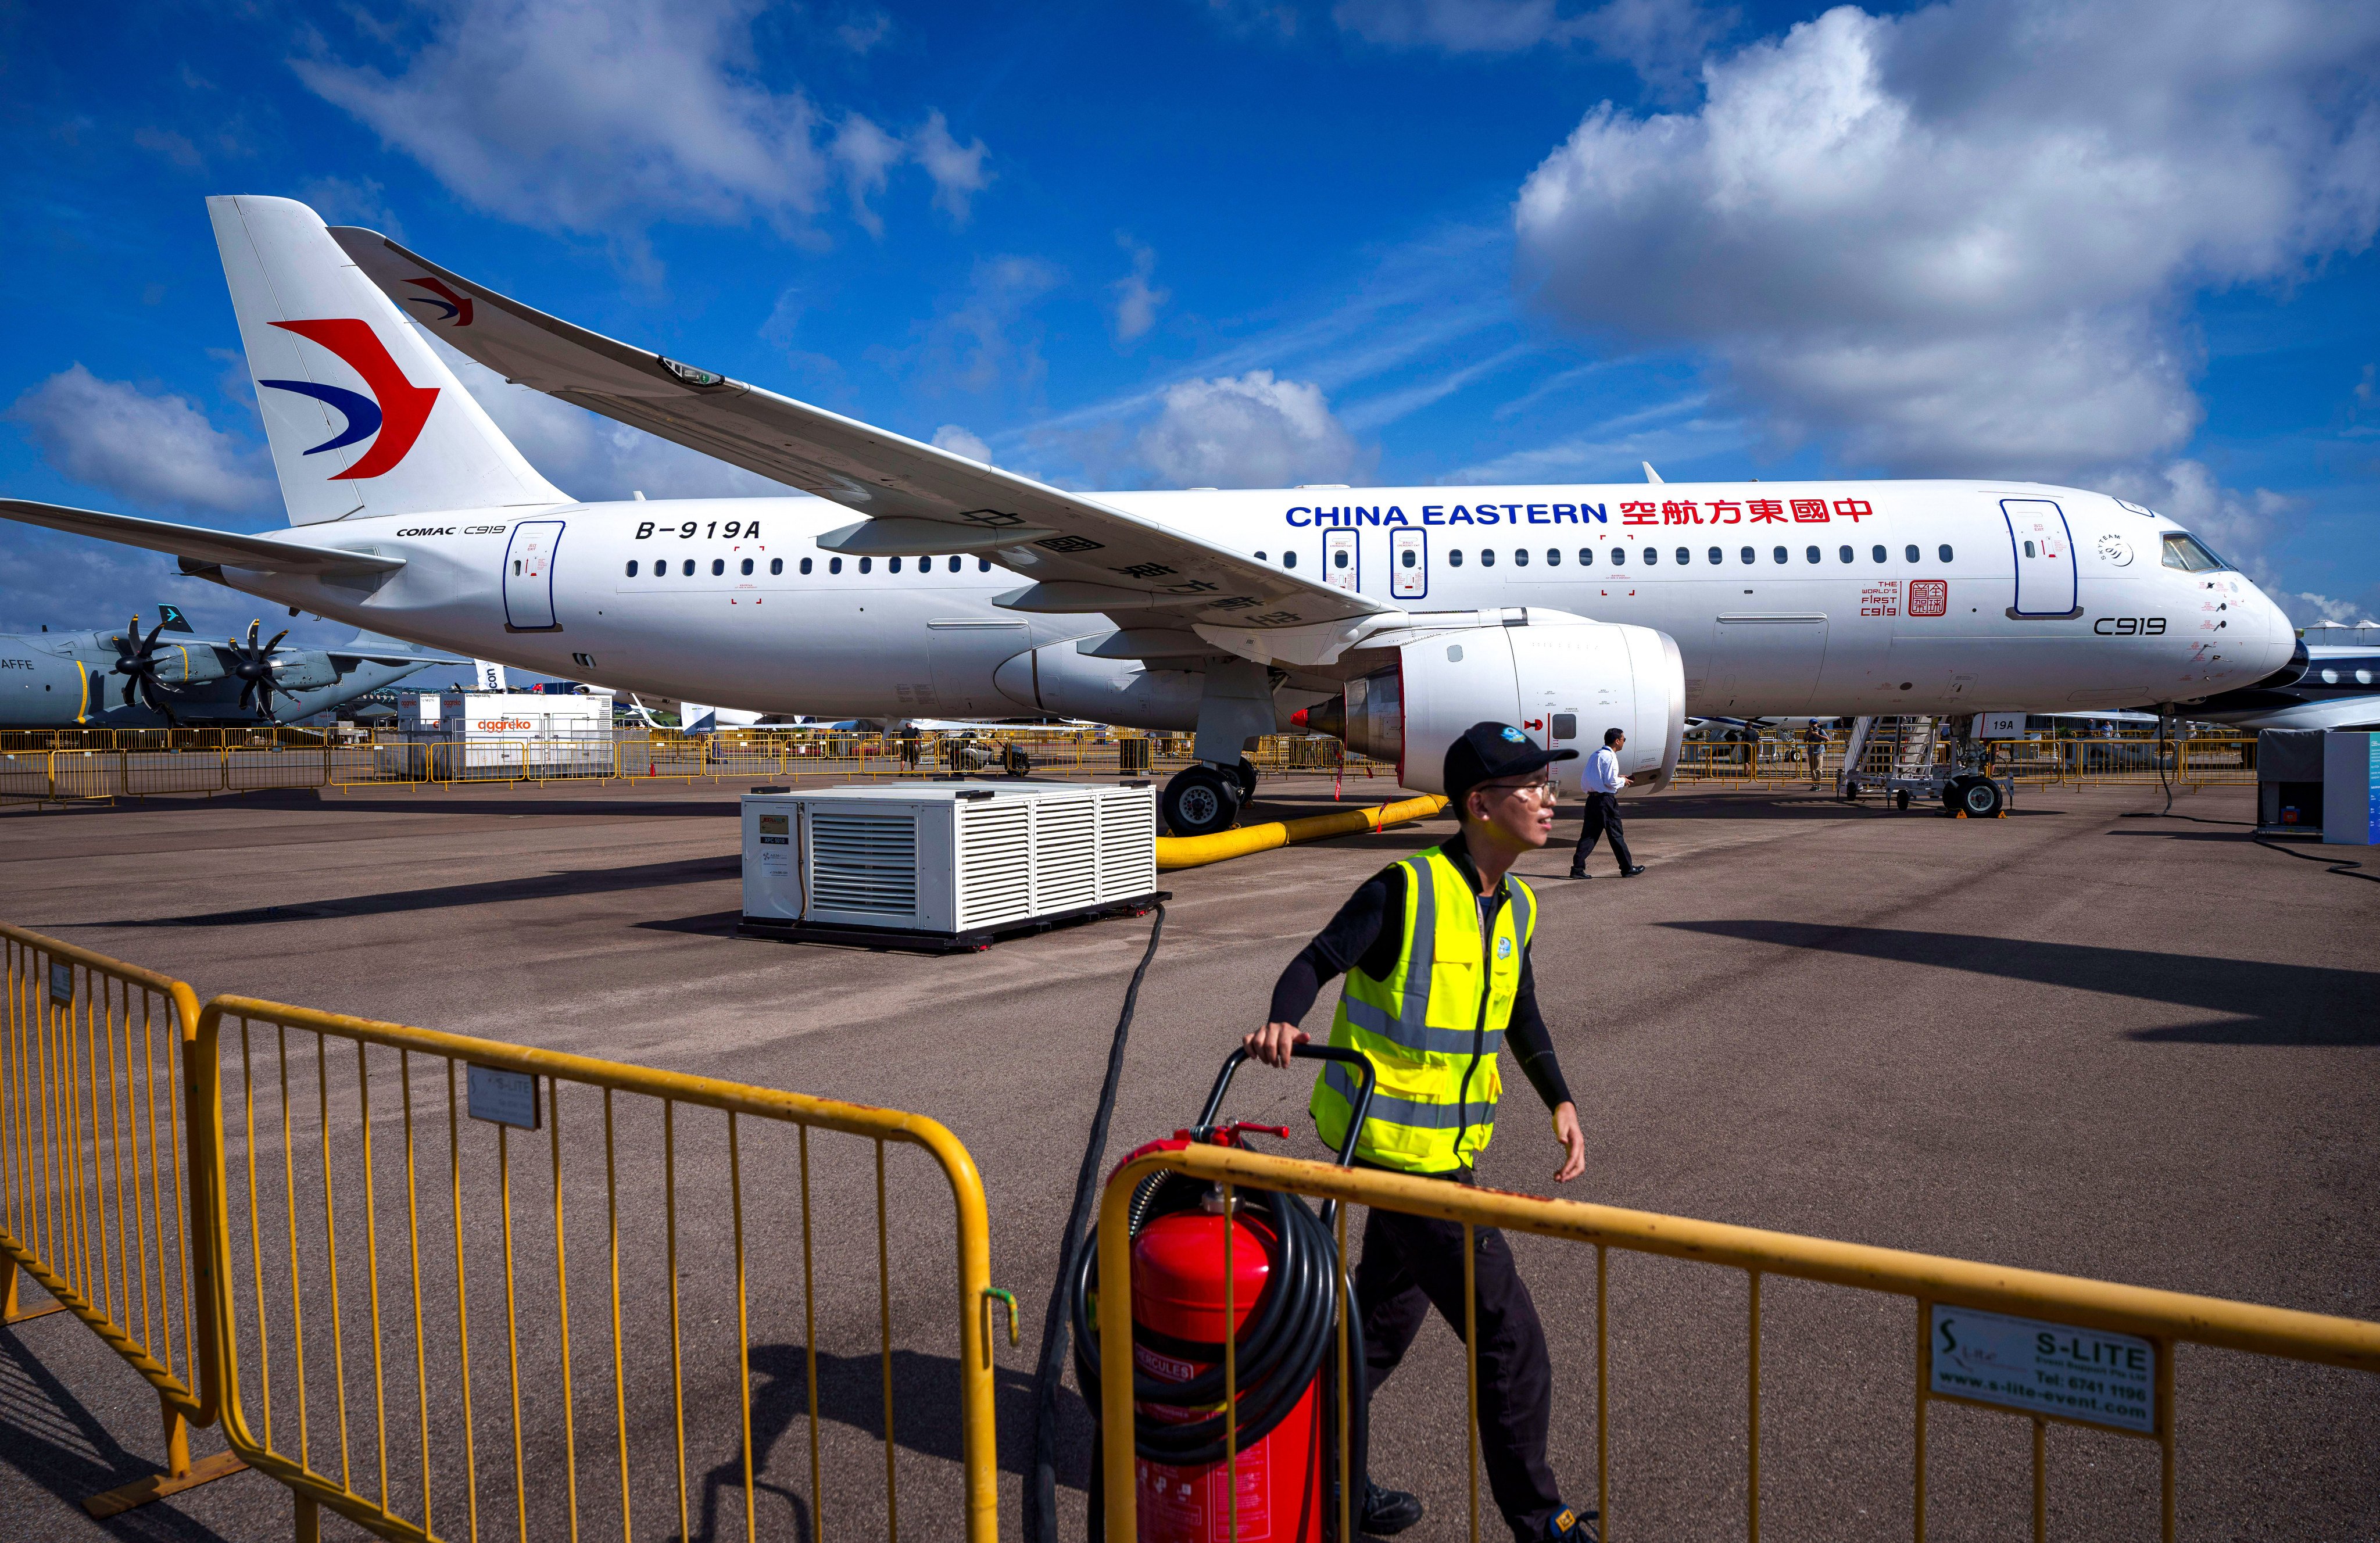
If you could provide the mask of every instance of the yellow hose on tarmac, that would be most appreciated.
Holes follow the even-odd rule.
[[[1449,801],[1441,796],[1425,796],[1372,808],[1239,828],[1203,837],[1159,837],[1156,843],[1156,863],[1160,871],[1196,867],[1303,842],[1379,830],[1386,826],[1427,818],[1446,809]]]

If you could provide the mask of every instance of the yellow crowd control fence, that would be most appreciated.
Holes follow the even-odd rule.
[[[1740,1444],[1744,1537],[1757,1543],[1763,1518],[1763,1282],[1777,1279],[1815,1282],[1906,1300],[1912,1311],[1886,1343],[1910,1347],[1914,1378],[1898,1395],[1911,1420],[1911,1523],[1918,1543],[1928,1536],[1929,1412],[1947,1403],[2010,1414],[2031,1424],[2031,1536],[2046,1537],[2050,1509],[2048,1428],[2053,1424],[2141,1440],[2155,1447],[2159,1536],[2170,1543],[2177,1531],[2176,1347],[2187,1344],[2370,1372],[2380,1371],[2380,1324],[1626,1209],[1514,1194],[1377,1171],[1342,1168],[1211,1144],[1141,1155],[1110,1178],[1098,1231],[1099,1280],[1129,1280],[1131,1199],[1145,1177],[1168,1171],[1218,1185],[1228,1215],[1235,1188],[1272,1190],[1338,1201],[1341,1257],[1345,1257],[1347,1203],[1455,1221],[1464,1228],[1466,1324],[1475,1313],[1471,1266],[1477,1228],[1499,1228],[1593,1247],[1595,1343],[1595,1470],[1603,1538],[1632,1537],[1626,1505],[1613,1517],[1610,1255],[1620,1252],[1719,1267],[1746,1280]],[[1103,1484],[1107,1537],[1136,1536],[1133,1379],[1102,1379]],[[1467,1376],[1469,1537],[1479,1538],[1477,1366]],[[1097,1311],[1104,1346],[1132,1343],[1131,1291],[1102,1292]],[[1342,1282],[1336,1386],[1350,1387]],[[1226,1388],[1237,1387],[1235,1343],[1223,1344]],[[1227,1437],[1227,1468],[1239,1454]],[[1236,1474],[1220,1492],[1238,1493]],[[1342,1407],[1336,1429],[1351,1428]]]
[[[234,1451],[295,1492],[298,1537],[313,1538],[324,1506],[392,1540],[571,1537],[898,1537],[901,1526],[988,1540],[996,1535],[991,1291],[983,1188],[970,1156],[941,1124],[912,1114],[236,997],[217,997],[200,1014],[190,1052],[193,1164],[221,1200],[205,1225],[224,1425]],[[956,1213],[949,1244],[906,1197],[920,1184],[947,1190]],[[833,1262],[873,1265],[872,1312],[822,1278]],[[915,1261],[953,1246],[955,1270]],[[806,1426],[806,1454],[778,1448]]]
[[[200,1016],[192,990],[178,980],[15,927],[0,924],[0,951],[5,951],[6,1038],[0,1044],[0,1297],[10,1323],[53,1311],[71,1311],[152,1386],[160,1403],[168,1455],[167,1470],[85,1501],[101,1517],[240,1469],[229,1452],[191,1462],[188,1429],[211,1424],[215,1415],[203,1308],[208,1295],[207,1258],[194,1248],[188,1219],[204,1211],[205,1197],[185,1161],[181,1045]],[[50,1294],[54,1306],[19,1312],[19,1271]]]

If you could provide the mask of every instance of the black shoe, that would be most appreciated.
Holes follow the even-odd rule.
[[[1647,870],[1642,864],[1622,869],[1621,877],[1635,877]]]
[[[1591,878],[1590,874],[1579,869],[1572,869],[1566,875],[1569,880],[1585,880]]]
[[[1424,1515],[1423,1504],[1411,1493],[1388,1489],[1367,1480],[1360,1521],[1361,1532],[1378,1537],[1391,1537],[1415,1525]]]
[[[1548,1520],[1543,1535],[1548,1543],[1598,1543],[1598,1536],[1594,1525],[1598,1514],[1595,1511],[1577,1512],[1565,1506]]]

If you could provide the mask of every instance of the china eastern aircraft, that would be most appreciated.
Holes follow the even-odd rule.
[[[634,690],[832,719],[1051,714],[1195,735],[1196,762],[1167,785],[1164,818],[1185,834],[1228,826],[1253,780],[1242,752],[1302,712],[1366,754],[1397,759],[1403,785],[1434,792],[1446,744],[1475,721],[1504,720],[1549,743],[1593,747],[1613,726],[1628,732],[1622,768],[1645,790],[1667,785],[1688,717],[2066,711],[2204,698],[2270,677],[2292,657],[2292,628],[2267,597],[2169,518],[2097,493],[2006,480],[1633,484],[1079,492],[1060,489],[568,324],[359,228],[332,229],[296,201],[222,196],[209,207],[292,527],[285,535],[243,535],[24,502],[0,502],[12,517],[176,554],[184,570],[273,601],[474,656]],[[416,328],[515,382],[790,485],[786,497],[586,503],[555,489],[508,443]]]

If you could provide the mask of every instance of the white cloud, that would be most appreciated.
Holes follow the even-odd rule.
[[[836,35],[845,47],[856,55],[865,55],[886,40],[892,29],[892,18],[882,11],[873,11],[844,22],[836,28]]]
[[[986,185],[982,142],[958,147],[940,112],[900,140],[856,115],[843,115],[823,145],[828,118],[802,90],[775,91],[761,78],[752,35],[760,0],[686,0],[657,6],[632,0],[451,0],[439,10],[429,38],[394,74],[319,55],[291,61],[303,83],[420,163],[455,192],[482,208],[534,226],[616,235],[621,224],[652,217],[729,223],[757,216],[789,228],[812,216],[840,175],[861,225],[877,228],[868,200],[895,163],[915,158],[936,186],[935,202],[964,221],[967,197]]]
[[[978,261],[965,298],[928,325],[923,350],[927,388],[984,393],[1002,384],[1028,388],[1038,383],[1045,370],[1037,337],[1026,319],[1031,307],[1062,281],[1058,269],[1038,258],[1000,254]]]
[[[190,400],[177,394],[149,394],[131,383],[99,379],[79,362],[21,395],[5,416],[22,426],[26,435],[61,474],[137,505],[243,512],[269,504],[275,492],[264,456],[255,444],[217,430]]]
[[[625,500],[639,490],[650,497],[791,496],[796,490],[520,385],[509,384],[498,374],[454,351],[432,333],[423,332],[425,337],[464,386],[531,464],[575,497],[590,500]]]
[[[1154,249],[1120,234],[1118,243],[1133,256],[1132,272],[1111,286],[1116,297],[1114,330],[1119,342],[1129,343],[1148,332],[1154,325],[1158,310],[1170,298],[1170,291],[1153,287],[1150,282],[1156,261]]]
[[[930,112],[927,121],[910,140],[910,150],[936,187],[934,201],[959,225],[966,223],[972,196],[988,186],[990,178],[984,167],[988,151],[979,138],[962,147],[951,134],[943,115],[939,110]]]
[[[321,215],[326,224],[364,226],[402,241],[404,236],[403,225],[385,199],[382,184],[368,176],[344,177],[321,176],[300,183],[296,197]]]
[[[1230,487],[1281,487],[1302,482],[1353,480],[1368,460],[1330,410],[1320,387],[1311,383],[1276,380],[1270,371],[1257,370],[1236,378],[1187,381],[1167,388],[1159,418],[1141,431],[1136,442],[1141,459],[1161,479],[1174,485]]]
[[[1953,1],[1888,19],[1845,6],[1705,68],[1707,101],[1696,113],[1637,116],[1599,105],[1526,181],[1514,212],[1521,275],[1545,308],[1587,330],[1706,349],[1727,367],[1730,386],[1785,438],[1828,436],[1850,458],[1900,471],[2058,476],[2148,462],[2185,442],[2201,416],[2190,382],[2199,358],[2182,305],[2201,286],[2291,280],[2331,253],[2363,248],[2380,222],[2380,11],[2277,0],[2244,11],[2215,0]]]
[[[1633,67],[1649,81],[1665,90],[1684,85],[1706,49],[1733,24],[1733,10],[1708,11],[1694,0],[1612,0],[1597,8],[1565,7],[1553,0],[1341,0],[1331,14],[1342,30],[1388,47],[1433,49],[1453,55],[1509,55],[1545,45],[1586,44]]]
[[[137,146],[163,157],[177,166],[186,169],[196,169],[202,164],[200,154],[193,143],[182,134],[143,126],[133,133],[133,140]]]
[[[957,455],[988,464],[992,463],[992,453],[983,439],[970,431],[957,424],[944,424],[935,431],[930,441],[935,446]]]

